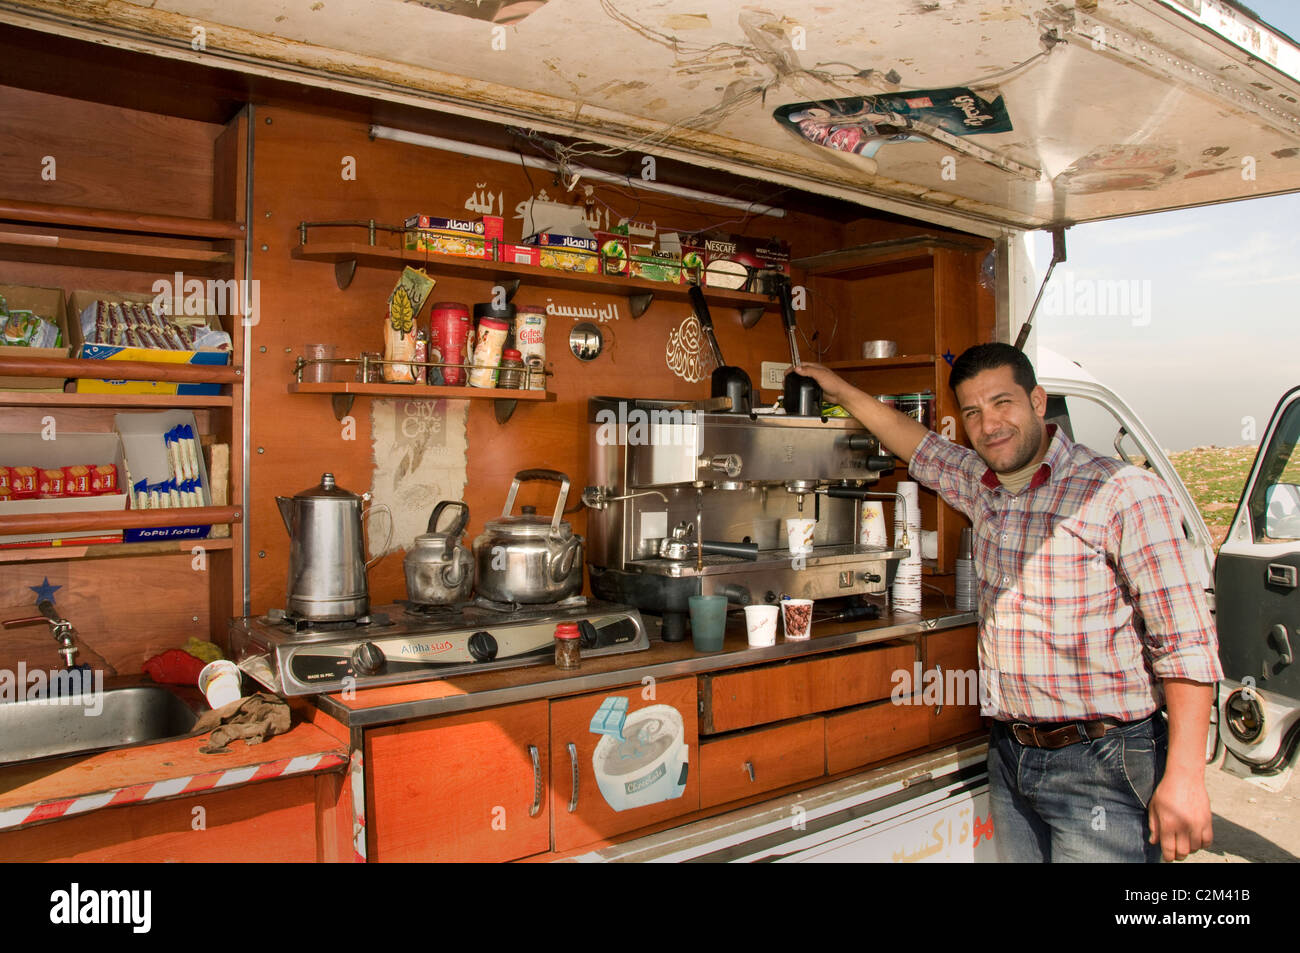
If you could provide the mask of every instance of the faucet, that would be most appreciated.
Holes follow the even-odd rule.
[[[67,669],[74,668],[74,659],[79,649],[75,640],[75,631],[71,623],[59,615],[51,600],[42,600],[37,603],[37,608],[42,614],[38,616],[7,620],[2,623],[4,628],[11,628],[43,622],[49,622],[54,640],[59,643],[58,653],[63,657]]]

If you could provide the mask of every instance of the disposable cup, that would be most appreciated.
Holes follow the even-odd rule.
[[[200,671],[197,683],[213,709],[218,709],[242,697],[241,690],[241,674],[238,668],[232,661],[222,659],[214,661],[208,664]]]
[[[861,544],[885,548],[887,544],[887,536],[883,508],[883,504],[878,501],[865,501],[862,505],[860,530]]]
[[[313,363],[305,366],[302,371],[302,381],[315,383],[332,381],[334,365],[326,363]],[[308,361],[326,361],[334,359],[336,351],[335,345],[317,344],[306,344],[303,349],[303,358]]]
[[[811,633],[811,621],[813,600],[805,599],[786,599],[781,604],[784,628],[784,636],[787,641],[806,640],[810,639]]]
[[[752,647],[773,646],[776,641],[777,620],[780,613],[778,606],[774,605],[751,605],[745,607],[746,628],[748,644]]]
[[[718,652],[723,648],[728,600],[723,596],[692,596],[688,601],[694,647],[697,652]]]
[[[791,518],[786,520],[786,526],[789,551],[793,555],[809,553],[813,551],[813,542],[816,520],[809,518]]]

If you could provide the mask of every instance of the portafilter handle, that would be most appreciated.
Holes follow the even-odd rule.
[[[792,302],[792,291],[790,282],[786,279],[779,282],[777,289],[778,298],[780,302],[783,322],[787,335],[792,364],[797,368],[802,364],[798,352],[796,332],[797,328],[797,321]]]
[[[716,337],[710,312],[702,290],[698,284],[691,284],[688,293],[696,316],[700,323],[706,340],[710,348],[716,366],[720,367],[725,365]]]

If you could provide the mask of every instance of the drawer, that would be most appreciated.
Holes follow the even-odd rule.
[[[815,717],[790,724],[786,724],[704,742],[700,745],[701,807],[707,808],[822,776],[825,772],[825,718]]]
[[[978,670],[977,630],[975,626],[965,626],[959,628],[931,633],[924,639],[925,669],[932,669],[936,663],[945,669]]]
[[[936,712],[934,705],[926,709],[931,713],[930,742],[936,744],[983,730],[984,723],[979,713],[978,680],[979,669],[976,626],[966,626],[961,628],[929,634],[925,646],[927,672],[938,666],[943,675],[945,702]],[[954,703],[958,698],[967,703],[958,705]],[[963,673],[959,681],[955,673]],[[964,673],[975,672],[973,677]]]
[[[914,645],[893,643],[845,654],[828,656],[701,677],[701,734],[721,733],[805,716],[838,708],[853,706],[888,697],[895,683],[893,677],[896,671],[911,671],[917,654]]]
[[[834,774],[924,747],[930,743],[931,726],[934,719],[932,707],[917,704],[900,705],[885,701],[876,704],[828,716],[826,720],[826,757],[828,773]]]

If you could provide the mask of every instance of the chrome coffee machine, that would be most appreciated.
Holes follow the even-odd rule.
[[[593,396],[588,403],[591,484],[582,495],[588,507],[588,565],[592,590],[598,597],[662,615],[664,641],[683,639],[689,596],[718,594],[738,605],[772,603],[784,596],[818,599],[885,592],[906,549],[861,545],[857,539],[860,500],[877,494],[870,487],[895,464],[892,456],[882,454],[878,441],[855,420],[768,412],[700,412],[671,401]],[[816,519],[812,551],[795,557],[788,547],[786,519]]]

